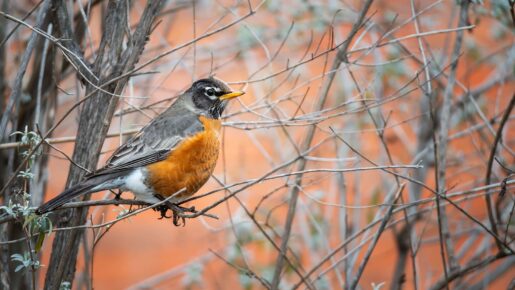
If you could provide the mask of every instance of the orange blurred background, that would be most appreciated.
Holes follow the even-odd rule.
[[[387,101],[376,108],[388,119],[384,136],[395,165],[416,164],[417,132],[420,128],[420,102],[424,101],[423,67],[413,58],[421,56],[416,36],[401,40],[408,53],[395,44],[364,50],[356,49],[416,34],[409,1],[375,1],[368,14],[370,21],[358,34],[350,49],[351,70],[356,81],[366,93],[361,97],[348,71],[343,65],[337,74],[325,106],[330,112],[322,114],[311,112],[327,72],[337,53],[333,51],[279,74],[274,74],[324,51],[345,40],[362,5],[360,1],[250,1],[256,13],[228,28],[164,57],[142,71],[151,73],[134,77],[119,104],[118,112],[134,106],[145,106],[163,100],[169,100],[138,112],[115,117],[110,128],[111,133],[139,128],[160,112],[195,79],[214,74],[238,89],[245,88],[248,93],[230,105],[224,120],[223,149],[214,176],[226,185],[257,178],[297,155],[296,148],[304,139],[309,122],[292,116],[321,117],[312,145],[325,142],[309,154],[308,169],[372,166],[335,139],[327,140],[332,128],[368,158],[379,164],[388,165],[388,159],[374,126],[366,110],[357,111],[364,101]],[[242,208],[240,202],[251,211],[260,203],[254,219],[262,223],[278,245],[288,206],[288,191],[294,177],[286,177],[261,182],[238,194],[239,202],[233,198],[209,212],[218,216],[217,220],[203,217],[188,220],[185,227],[174,227],[170,220],[158,219],[159,213],[149,211],[114,224],[92,249],[92,244],[102,230],[86,230],[73,288],[86,289],[89,282],[86,273],[92,271],[92,287],[98,289],[261,289],[261,285],[228,263],[249,269],[271,280],[277,252],[265,239]],[[358,206],[345,210],[355,233],[371,222],[380,207],[367,206],[382,203],[394,184],[394,177],[377,170],[344,173],[345,191],[340,187],[338,172],[305,173],[290,245],[299,257],[304,269],[309,269],[343,241],[342,225],[343,204]],[[477,99],[488,120],[502,113],[514,91],[513,75],[502,66],[513,62],[513,29],[488,12],[495,10],[490,2],[470,9],[471,29],[467,30],[457,72],[457,80],[468,90],[473,90],[497,78],[503,79],[491,86]],[[249,12],[247,1],[197,1],[194,5],[163,15],[147,46],[140,64],[159,54],[239,19]],[[451,193],[482,186],[489,143],[494,139],[485,129],[451,140],[448,155],[447,188]],[[436,213],[433,208],[416,226],[416,233],[421,242],[416,262],[420,289],[426,289],[443,276]],[[372,283],[390,285],[397,257],[395,234],[390,227],[380,238],[360,282],[362,289],[372,289]],[[417,12],[433,5],[418,18],[419,30],[427,32],[456,28],[458,8],[454,1],[415,1]],[[470,237],[471,223],[453,207],[447,207],[451,231],[455,233],[454,246],[464,251],[459,261],[465,263],[488,237],[476,237],[471,248],[464,247]],[[450,31],[422,37],[429,59],[434,59],[434,73],[439,65],[448,66],[456,32]],[[51,150],[46,201],[63,190],[70,164],[55,151]],[[62,82],[63,90],[74,93],[69,96],[62,92],[56,119],[60,118],[79,98],[75,80],[70,77]],[[91,207],[92,223],[112,221],[126,206]],[[481,122],[467,102],[473,122],[453,110],[452,135]],[[484,199],[476,197],[460,204],[473,216],[487,224]],[[55,131],[53,137],[74,136],[77,128],[77,112]],[[488,285],[487,289],[505,289],[515,275],[514,266]],[[97,43],[100,36],[100,11],[95,7],[90,20],[91,43]],[[335,271],[331,271],[315,284],[322,289],[337,289],[340,282]],[[208,206],[230,192],[220,191],[190,203],[198,209]],[[114,137],[107,139],[99,167],[124,139]],[[504,145],[513,148],[514,140],[513,123],[509,121],[504,131]],[[287,289],[297,282],[298,277],[287,269],[281,289]],[[439,76],[433,85],[439,103],[442,96],[446,78]],[[412,264],[407,261],[404,289],[413,289]],[[435,189],[433,163],[426,163],[427,173],[425,184]],[[42,264],[48,265],[52,236],[46,240],[42,253]],[[144,1],[135,1],[130,20],[136,23]],[[220,184],[212,178],[198,194],[220,189]],[[54,145],[71,156],[74,143]],[[458,102],[465,91],[457,85],[454,90],[453,102]],[[485,277],[480,274],[465,277],[468,284],[478,282]],[[356,269],[365,253],[366,245],[351,265]],[[383,40],[383,34],[404,22],[408,22]],[[506,164],[513,166],[513,156],[503,152]],[[113,198],[109,193],[96,193],[94,199]],[[398,230],[404,217],[399,211],[391,220],[399,220]],[[278,119],[292,121],[283,127],[277,124]],[[412,176],[412,169],[399,169],[404,174]],[[405,203],[409,199],[408,185],[403,195]],[[434,197],[429,191],[423,191],[423,198]],[[295,171],[294,165],[278,173]],[[503,171],[496,166],[496,173],[501,179]],[[90,46],[85,46],[86,56],[92,53]],[[410,90],[398,92],[407,83]],[[502,260],[488,267],[496,267],[506,261]],[[344,256],[341,250],[333,262]],[[39,281],[44,282],[45,266]],[[361,236],[350,248],[358,246]],[[328,262],[320,269],[325,269],[333,263]],[[344,267],[335,267],[343,275]],[[94,252],[92,265],[84,262],[90,260]],[[486,133],[488,142],[481,140]],[[263,70],[252,76],[263,65]]]

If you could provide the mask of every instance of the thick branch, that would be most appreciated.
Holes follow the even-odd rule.
[[[110,85],[106,88],[106,92],[99,92],[94,84],[88,83],[86,92],[98,92],[85,102],[81,115],[73,159],[78,164],[90,170],[95,170],[99,154],[118,100],[110,93],[121,94],[128,80],[127,76]],[[106,38],[104,33],[100,46],[99,53],[95,63],[95,75],[101,75],[101,82],[108,81],[123,74],[134,66],[144,48],[152,23],[165,1],[148,1],[132,39],[126,50],[123,60],[118,53],[118,59],[114,59],[117,64],[107,76],[103,65],[106,54],[113,51],[107,50],[107,43],[113,39]],[[62,281],[73,281],[78,248],[83,230],[57,232],[52,249],[52,253],[45,283],[45,289],[58,289]],[[121,15],[120,21],[116,27],[105,27],[104,32],[108,31],[120,39],[125,33],[127,3],[123,1],[117,2],[109,2],[108,18]],[[82,209],[66,211],[60,215],[60,225],[79,226],[86,222],[87,209]],[[83,178],[84,171],[72,166],[68,179],[67,186],[71,186],[77,183]],[[113,45],[112,41],[109,45]]]

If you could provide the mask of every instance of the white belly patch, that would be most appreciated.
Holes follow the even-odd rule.
[[[144,201],[150,203],[155,203],[159,201],[154,195],[154,193],[151,188],[148,187],[145,182],[147,174],[146,169],[142,168],[138,168],[131,172],[125,179],[125,183],[122,190],[126,190],[131,191],[135,195],[136,199]]]

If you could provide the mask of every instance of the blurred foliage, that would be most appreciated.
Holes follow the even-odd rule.
[[[186,268],[184,272],[184,276],[182,280],[182,284],[185,289],[193,289],[193,288],[198,286],[198,287],[202,288],[203,282],[203,275],[204,267],[202,263],[193,263],[187,267]]]

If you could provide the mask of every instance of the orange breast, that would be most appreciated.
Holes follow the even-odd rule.
[[[207,182],[213,171],[218,158],[220,143],[219,137],[221,125],[221,120],[210,119],[202,116],[198,118],[203,124],[205,129],[204,131],[186,139],[169,155],[167,159],[148,166],[149,174],[149,183],[155,192],[166,198],[185,187],[187,191],[177,197],[182,198],[191,196],[203,185]]]

